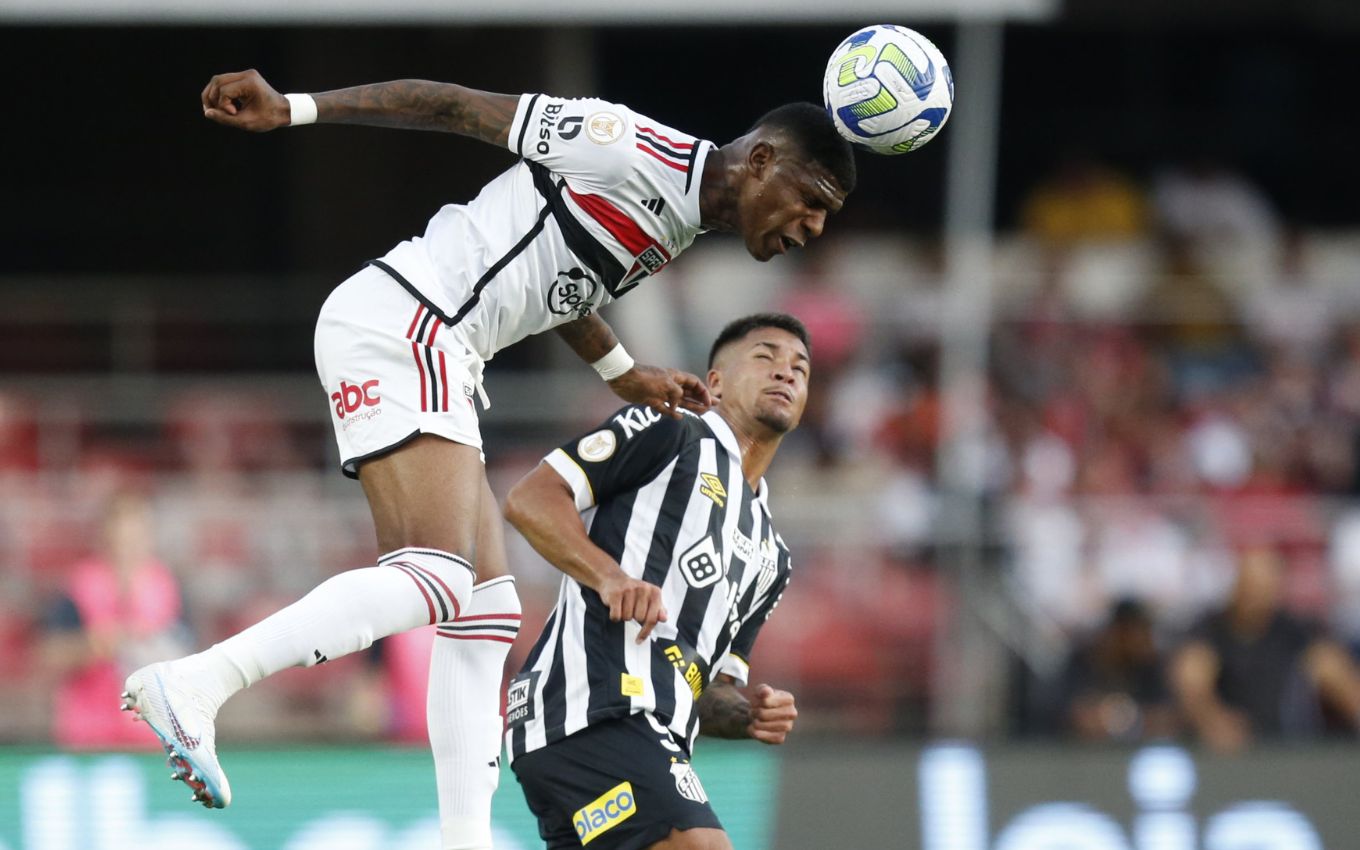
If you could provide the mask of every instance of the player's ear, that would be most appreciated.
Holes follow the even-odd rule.
[[[773,164],[775,151],[773,146],[766,140],[757,140],[749,147],[746,162],[753,177],[763,177],[766,170]]]
[[[722,374],[717,368],[710,368],[707,374],[706,382],[709,390],[710,397],[715,401],[720,400],[722,389]]]

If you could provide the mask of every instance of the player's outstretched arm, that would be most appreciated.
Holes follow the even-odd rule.
[[[681,408],[703,414],[712,404],[706,385],[697,376],[680,370],[632,363],[632,367],[614,377],[602,371],[614,393],[629,403],[646,405],[664,415],[679,419]],[[620,343],[610,327],[597,313],[559,326],[555,330],[581,359],[599,370],[601,361],[610,356]]]
[[[793,727],[797,714],[793,694],[764,684],[753,687],[749,700],[736,686],[735,680],[725,674],[719,674],[704,692],[696,706],[700,719],[700,732],[705,735],[724,738],[749,738],[773,745],[782,744]]]
[[[504,147],[519,101],[519,96],[484,92],[454,84],[417,80],[398,80],[312,94],[318,123],[338,123],[459,133]],[[292,118],[290,102],[253,69],[213,76],[201,96],[205,116],[217,123],[261,133],[291,124]]]
[[[610,621],[633,620],[642,627],[636,639],[639,644],[646,640],[657,623],[669,619],[661,598],[661,588],[656,585],[628,576],[611,556],[591,541],[578,512],[570,485],[548,464],[542,463],[512,487],[504,507],[506,518],[544,558],[555,567],[598,593],[610,610]]]

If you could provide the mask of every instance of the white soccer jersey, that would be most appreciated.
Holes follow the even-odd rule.
[[[596,99],[562,99],[540,94],[523,94],[510,130],[508,147],[523,160],[489,183],[471,203],[446,205],[430,221],[424,234],[401,243],[375,264],[394,277],[462,338],[483,361],[522,338],[586,315],[625,293],[689,246],[700,231],[699,194],[703,166],[712,144],[658,123],[619,105]]]

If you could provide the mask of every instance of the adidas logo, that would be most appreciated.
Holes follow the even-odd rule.
[[[665,201],[662,197],[640,200],[640,204],[651,212],[656,215],[660,215],[665,207]]]

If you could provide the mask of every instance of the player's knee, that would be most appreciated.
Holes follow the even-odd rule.
[[[432,533],[426,534],[408,530],[402,530],[396,533],[379,533],[378,538],[379,549],[383,552],[392,552],[405,549],[419,549],[439,551],[454,555],[476,566],[476,547],[472,540],[461,539],[455,535]]]

